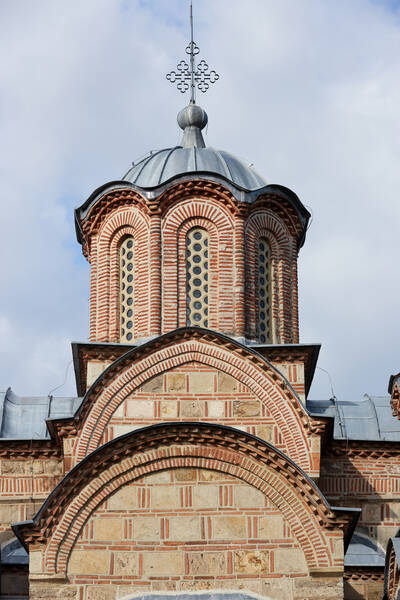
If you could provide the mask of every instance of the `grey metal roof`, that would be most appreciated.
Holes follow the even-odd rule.
[[[371,539],[366,536],[354,533],[352,537],[344,559],[344,563],[345,567],[355,566],[358,567],[384,567],[385,563],[385,554]]]
[[[27,552],[22,545],[18,539],[14,539],[14,540],[10,542],[1,549],[1,559],[0,561],[2,565],[29,565],[29,557]]]
[[[205,111],[197,105],[192,103],[179,112],[177,119],[179,125],[183,131],[181,145],[153,152],[148,156],[130,168],[123,179],[139,187],[146,188],[156,187],[179,175],[198,173],[210,173],[221,176],[235,185],[249,191],[259,189],[267,185],[264,179],[255,172],[250,165],[227,152],[214,149],[206,146],[202,134],[202,130],[208,122],[208,117]]]
[[[185,174],[208,173],[219,175],[241,188],[249,191],[259,189],[267,185],[266,181],[254,170],[244,162],[230,153],[209,147],[203,148],[194,146],[187,148],[178,146],[171,148],[167,148],[153,153],[130,168],[122,179],[143,188],[149,188],[156,187],[179,175]]]
[[[400,441],[400,421],[392,413],[389,396],[371,396],[366,393],[360,401],[340,401],[333,399],[324,401],[314,400],[308,400],[306,406],[311,414],[318,417],[334,417],[334,439],[376,441]]]
[[[4,392],[0,392],[0,438],[15,439],[47,439],[50,437],[46,424],[46,419],[52,419],[72,416],[76,411],[82,402],[82,398],[70,397],[54,397],[50,396],[36,397],[22,397],[17,395],[9,388]]]

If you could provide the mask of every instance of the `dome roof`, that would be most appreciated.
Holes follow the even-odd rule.
[[[155,187],[179,175],[193,173],[210,173],[222,176],[234,184],[247,190],[255,190],[267,185],[264,179],[245,163],[228,152],[216,150],[210,147],[204,148],[194,146],[187,148],[178,146],[161,150],[152,154],[133,166],[122,179],[144,188]]]
[[[122,179],[143,188],[149,188],[156,187],[179,175],[198,173],[208,173],[221,176],[239,187],[249,191],[258,189],[267,185],[266,181],[261,177],[247,164],[230,153],[205,146],[201,130],[206,126],[208,119],[206,112],[196,104],[192,103],[179,112],[177,120],[179,125],[183,131],[181,145],[154,152],[130,168]]]

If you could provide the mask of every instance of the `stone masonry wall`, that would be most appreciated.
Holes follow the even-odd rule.
[[[62,461],[55,459],[34,459],[27,456],[18,458],[0,458],[0,535],[3,534],[0,539],[6,539],[14,536],[10,528],[11,523],[30,519],[36,512],[43,502],[61,479],[64,471]]]
[[[305,401],[305,385],[304,362],[291,360],[291,362],[277,361],[270,362],[284,375],[304,403]],[[113,361],[99,360],[89,360],[86,364],[86,389],[88,389],[101,374],[111,363]]]
[[[360,449],[350,448],[337,455],[322,456],[321,463],[321,478],[319,482],[319,487],[332,505],[357,507],[363,509],[358,524],[358,530],[369,536],[384,552],[389,538],[395,535],[400,526],[400,468],[399,455],[395,453],[374,453],[374,447]]]
[[[332,574],[329,578],[320,577],[318,581],[310,577],[303,551],[276,506],[258,490],[236,478],[216,471],[189,468],[169,470],[146,476],[118,490],[94,512],[84,526],[70,555],[67,574],[68,585],[58,582],[52,584],[35,580],[35,563],[31,565],[31,600],[62,596],[84,600],[113,600],[129,594],[155,590],[184,591],[215,589],[247,590],[272,599],[299,600],[316,597],[326,600],[342,598],[341,578]],[[337,551],[342,552],[339,543]]]
[[[118,436],[143,426],[157,422],[189,420],[190,421],[206,421],[223,423],[259,436],[279,448],[284,449],[284,442],[276,425],[267,410],[248,388],[229,375],[203,366],[193,363],[172,370],[151,380],[143,385],[119,407],[112,417],[101,441],[102,444]]]
[[[62,461],[48,458],[40,459],[27,456],[15,458],[0,458],[0,548],[6,545],[16,536],[10,527],[12,523],[28,520],[33,517],[54,487],[58,484],[64,471]],[[5,566],[1,570],[0,579],[0,594],[8,596],[25,596],[28,592],[28,572],[27,567]]]
[[[229,375],[204,365],[192,362],[175,368],[148,381],[132,393],[117,409],[111,416],[101,438],[99,445],[135,429],[159,422],[188,421],[203,421],[216,422],[232,426],[262,438],[290,456],[285,440],[277,424],[265,405],[243,384]],[[309,451],[313,454],[316,470],[319,464],[319,436],[312,436],[309,441],[310,446]],[[65,441],[64,451],[67,456],[72,455],[68,464],[75,464],[76,441],[70,439]]]
[[[375,447],[364,444],[362,447],[336,448],[335,452],[321,458],[321,477],[319,487],[332,505],[358,507],[362,510],[356,531],[368,536],[384,553],[390,537],[394,536],[400,526],[400,469],[399,454],[395,452],[385,452],[382,448],[377,452]],[[381,600],[383,592],[383,568],[381,573],[371,577],[364,573],[354,573],[345,581],[345,600]]]

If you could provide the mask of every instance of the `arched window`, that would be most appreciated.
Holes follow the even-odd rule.
[[[208,327],[208,271],[209,259],[208,255],[209,235],[205,229],[197,227],[190,230],[186,236],[186,311],[187,315],[186,322],[188,326],[197,326]]]
[[[259,340],[262,343],[270,343],[272,338],[271,334],[270,301],[270,247],[268,241],[264,238],[259,239],[258,252],[258,281],[259,295],[258,318]]]
[[[133,338],[134,283],[134,240],[132,236],[125,237],[120,246],[119,256],[120,260],[119,278],[120,288],[120,342],[131,342]]]

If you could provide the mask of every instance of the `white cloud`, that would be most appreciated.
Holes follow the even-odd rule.
[[[290,186],[313,211],[314,219],[299,259],[301,334],[302,342],[323,342],[320,364],[332,374],[336,394],[342,398],[359,398],[364,392],[385,393],[388,375],[399,370],[397,344],[399,329],[397,314],[400,204],[398,200],[400,137],[398,111],[400,97],[399,14],[392,3],[349,0],[330,3],[319,0],[249,0],[197,0],[195,4],[195,37],[206,60],[221,73],[221,81],[200,101],[209,113],[208,143],[246,157],[268,181]],[[43,394],[62,381],[69,358],[68,339],[87,339],[89,271],[74,239],[73,208],[101,184],[120,177],[132,161],[151,149],[175,144],[180,136],[174,117],[185,101],[163,78],[181,57],[187,42],[187,5],[186,1],[86,0],[82,3],[56,0],[3,0],[0,4],[1,37],[0,96],[2,255],[1,267],[0,340],[1,363],[0,388],[12,384],[17,393]],[[318,373],[312,396],[327,396],[330,392],[325,374]],[[60,393],[73,393],[72,377]]]

